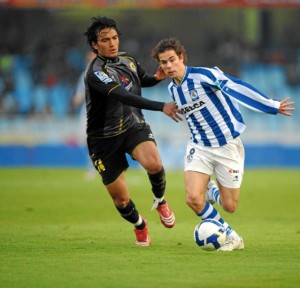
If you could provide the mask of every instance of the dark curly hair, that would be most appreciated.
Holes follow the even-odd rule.
[[[158,61],[159,63],[159,54],[164,52],[168,50],[174,50],[177,55],[179,56],[183,56],[184,58],[184,64],[188,63],[187,62],[187,58],[186,51],[184,47],[177,38],[169,38],[168,39],[164,39],[158,42],[158,44],[153,48],[152,53],[152,57]]]
[[[92,17],[91,19],[92,23],[91,26],[89,26],[84,34],[87,38],[87,42],[90,46],[92,50],[96,53],[98,52],[93,48],[93,42],[97,42],[98,35],[100,31],[106,28],[112,28],[116,30],[118,34],[119,37],[121,34],[120,30],[117,28],[117,24],[114,20],[110,18],[97,16],[98,17]]]

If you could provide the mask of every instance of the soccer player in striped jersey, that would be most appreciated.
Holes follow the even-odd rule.
[[[217,202],[226,211],[232,213],[237,209],[244,169],[244,148],[240,136],[246,127],[239,109],[239,103],[253,110],[270,114],[282,114],[286,116],[291,116],[290,111],[294,110],[293,103],[289,98],[278,101],[270,99],[251,85],[231,76],[226,74],[217,67],[211,68],[186,66],[186,52],[184,47],[176,38],[162,39],[155,47],[152,52],[153,57],[157,60],[166,76],[172,79],[168,87],[169,93],[186,119],[190,132],[190,139],[187,145],[184,168],[185,174],[186,204],[202,219],[213,218],[220,221],[226,227],[227,235],[225,244],[218,250],[223,251],[239,250],[244,248],[244,241],[221,216],[212,203]],[[210,178],[214,173],[218,185]]]

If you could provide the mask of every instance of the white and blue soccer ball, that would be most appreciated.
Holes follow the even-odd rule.
[[[226,230],[224,226],[218,221],[214,219],[206,219],[201,222],[197,224],[194,230],[194,239],[197,245],[201,248],[207,251],[212,251],[216,250],[221,247],[224,243],[226,239]]]

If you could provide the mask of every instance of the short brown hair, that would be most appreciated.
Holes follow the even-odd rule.
[[[184,64],[188,63],[187,62],[187,58],[186,51],[184,47],[177,38],[168,38],[167,39],[163,39],[160,41],[158,43],[153,49],[152,52],[152,57],[158,61],[159,63],[159,54],[164,52],[168,50],[174,50],[177,55],[180,56],[182,55],[184,59]]]

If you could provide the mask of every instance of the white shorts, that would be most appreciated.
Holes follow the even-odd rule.
[[[231,141],[227,144],[221,147],[210,147],[200,146],[190,141],[187,146],[185,159],[184,162],[184,171],[195,171],[203,173],[211,176],[214,172],[219,183],[225,187],[230,188],[240,188],[242,181],[243,174],[244,170],[244,147],[240,138],[238,137]]]

